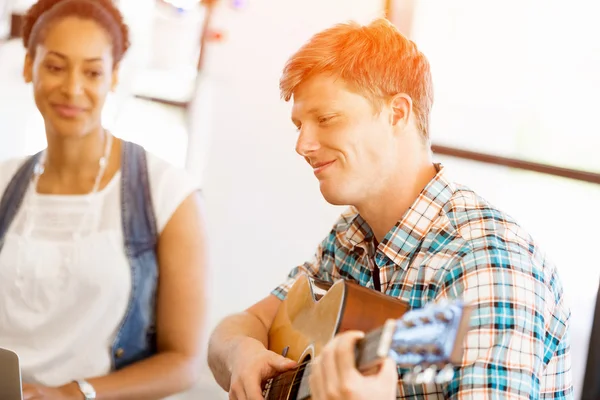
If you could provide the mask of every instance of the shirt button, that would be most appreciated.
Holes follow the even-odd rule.
[[[124,354],[124,350],[121,348],[120,348],[115,351],[115,355],[117,358],[121,358]]]

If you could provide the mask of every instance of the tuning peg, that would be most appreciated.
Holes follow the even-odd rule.
[[[437,368],[434,364],[421,372],[415,377],[415,384],[426,384],[434,382],[434,380],[436,376]]]
[[[444,309],[446,310],[441,310],[436,312],[434,315],[437,320],[444,322],[448,322],[452,320],[453,315],[454,315],[452,311],[448,309]]]
[[[424,376],[425,373],[423,371],[415,376],[414,383],[417,384],[421,384],[425,383]]]
[[[410,385],[414,384],[415,378],[415,374],[412,372],[408,372],[402,376],[402,383],[405,384]]]
[[[403,355],[408,354],[409,352],[409,347],[406,345],[400,345],[395,349],[398,354]]]
[[[412,319],[408,319],[408,318],[402,321],[403,326],[407,328],[411,328],[415,326],[416,325],[414,321]]]
[[[409,372],[404,375],[402,379],[403,383],[411,385],[416,383],[416,380],[418,376],[422,371],[421,367],[417,365],[417,366],[413,367]]]
[[[439,384],[441,384],[449,382],[454,376],[454,369],[452,365],[451,364],[447,364],[437,375],[435,378],[435,382]]]
[[[428,368],[422,373],[422,383],[429,384],[429,383],[433,383],[436,377],[437,370],[437,366],[433,365]]]

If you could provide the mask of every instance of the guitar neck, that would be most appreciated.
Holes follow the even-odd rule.
[[[292,400],[305,400],[311,397],[309,382],[309,378],[312,371],[312,365],[308,362],[302,364],[294,370],[290,371],[278,376],[267,382],[267,384],[263,393],[265,400],[277,400],[281,399]]]

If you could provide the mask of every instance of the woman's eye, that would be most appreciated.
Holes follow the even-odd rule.
[[[102,72],[100,71],[88,71],[87,75],[93,78],[97,78],[102,76]]]
[[[63,68],[55,65],[47,64],[46,67],[50,72],[60,72],[62,69]]]

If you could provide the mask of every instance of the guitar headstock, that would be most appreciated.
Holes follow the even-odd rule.
[[[409,371],[401,376],[402,380],[408,384],[435,383],[444,383],[449,381],[453,378],[454,372],[453,363],[460,362],[463,350],[462,343],[469,327],[470,308],[460,300],[444,301],[435,303],[430,303],[422,308],[410,310],[398,320],[388,320],[381,330],[375,331],[367,335],[359,347],[359,351],[357,359],[359,366],[367,367],[377,359],[388,357],[392,358],[400,368]]]

